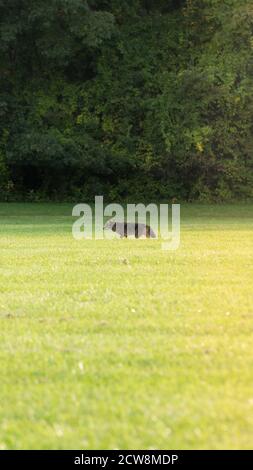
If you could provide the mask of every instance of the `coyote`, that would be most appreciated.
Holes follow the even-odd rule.
[[[143,223],[138,223],[118,222],[114,221],[116,220],[111,219],[104,225],[104,229],[112,230],[112,231],[117,233],[119,234],[121,238],[126,237],[133,235],[137,238],[144,236],[147,238],[156,238],[156,235],[150,226]]]

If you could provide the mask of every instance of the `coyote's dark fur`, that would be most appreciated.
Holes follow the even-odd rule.
[[[143,223],[135,223],[121,222],[117,222],[114,220],[110,220],[105,224],[104,229],[109,229],[119,234],[121,238],[126,237],[133,235],[137,238],[144,236],[147,238],[156,238],[156,235],[150,226]]]

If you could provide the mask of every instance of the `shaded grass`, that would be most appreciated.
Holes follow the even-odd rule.
[[[101,240],[76,242],[71,235],[71,206],[39,204],[0,204],[0,359],[1,367],[0,412],[0,448],[20,449],[73,448],[180,448],[251,448],[253,419],[253,327],[252,286],[253,274],[252,205],[216,206],[187,205],[182,208],[182,241],[179,251],[163,252],[159,242],[154,240]]]

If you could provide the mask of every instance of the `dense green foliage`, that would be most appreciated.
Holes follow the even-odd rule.
[[[49,198],[90,198],[95,194],[105,194],[109,199],[140,198],[223,200],[249,198],[253,196],[253,135],[252,128],[253,106],[252,90],[253,82],[253,9],[251,0],[10,0],[0,0],[0,198],[9,200],[19,197],[28,199]]]

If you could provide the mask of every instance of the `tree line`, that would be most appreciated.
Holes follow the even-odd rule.
[[[139,199],[221,201],[253,198],[253,8],[250,0],[0,0],[0,200],[91,200],[95,194],[102,194],[110,200]]]

